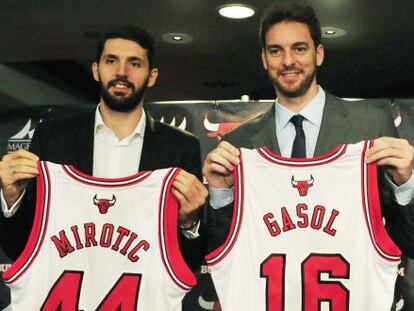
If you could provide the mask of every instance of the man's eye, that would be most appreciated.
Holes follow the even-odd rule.
[[[141,63],[139,62],[131,62],[131,66],[133,67],[137,67],[137,68],[141,67]]]
[[[106,62],[106,64],[114,64],[115,62],[115,60],[113,59],[107,59]]]
[[[271,48],[270,47],[269,52],[271,55],[276,55],[280,54],[281,50],[277,48]]]
[[[297,52],[302,53],[306,52],[307,50],[307,48],[305,47],[298,47],[296,48]]]

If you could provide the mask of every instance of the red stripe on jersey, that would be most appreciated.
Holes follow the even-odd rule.
[[[365,163],[365,153],[368,148],[373,146],[373,140],[369,141],[366,141],[364,147],[361,158],[362,187],[363,203],[365,218],[373,245],[378,254],[383,258],[390,261],[400,261],[401,252],[397,245],[392,241],[385,229],[382,216],[378,188],[378,167],[376,162],[369,164]]]
[[[95,177],[84,173],[77,170],[74,166],[68,165],[62,165],[63,170],[67,173],[68,176],[80,183],[94,186],[105,187],[120,187],[133,185],[138,183],[144,180],[151,175],[152,171],[143,171],[129,176],[118,178],[111,178]]]
[[[211,266],[216,264],[222,260],[232,249],[237,239],[241,226],[243,217],[244,201],[244,179],[243,160],[242,151],[240,148],[239,158],[240,162],[236,169],[233,173],[234,177],[234,196],[233,211],[233,215],[228,235],[224,243],[216,249],[211,252],[205,257],[207,264]]]
[[[270,162],[278,164],[282,166],[295,167],[307,167],[321,165],[332,162],[339,158],[345,153],[347,149],[347,145],[339,145],[333,150],[326,154],[320,156],[308,158],[294,158],[284,157],[271,151],[268,147],[264,147],[256,149],[259,154],[265,159]]]
[[[178,233],[178,213],[179,205],[177,199],[171,192],[172,185],[177,175],[182,169],[172,168],[166,175],[164,179],[160,194],[159,219],[159,241],[161,257],[166,270],[176,285],[185,290],[189,290],[196,285],[196,278],[186,263],[179,248]]]
[[[4,280],[8,283],[12,283],[19,279],[28,269],[36,258],[39,251],[43,243],[48,222],[50,205],[50,178],[47,163],[43,161],[38,161],[37,165],[39,173],[37,180],[37,188],[35,212],[32,228],[27,242],[23,251],[14,263],[10,266],[8,270],[3,273]]]

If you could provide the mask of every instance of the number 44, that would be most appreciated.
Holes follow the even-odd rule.
[[[64,271],[52,287],[41,308],[42,311],[55,310],[78,310],[80,292],[84,271]],[[124,273],[118,280],[100,304],[96,309],[97,311],[119,310],[136,310],[141,279],[142,275],[140,274],[130,274]]]

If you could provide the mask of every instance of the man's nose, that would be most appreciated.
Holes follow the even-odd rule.
[[[294,56],[291,51],[286,51],[284,54],[283,60],[283,64],[287,67],[289,67],[295,63],[295,59]]]
[[[126,78],[128,71],[127,64],[125,63],[120,63],[118,67],[117,68],[117,72],[116,72],[118,76],[125,76]]]

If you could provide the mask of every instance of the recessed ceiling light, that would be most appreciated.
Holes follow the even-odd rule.
[[[162,37],[163,41],[174,44],[186,44],[192,42],[193,38],[189,35],[184,33],[166,33],[168,34],[163,34]]]
[[[340,37],[346,35],[346,31],[340,28],[328,26],[329,27],[322,27],[322,37],[327,38],[335,38]]]
[[[171,38],[175,41],[179,41],[183,40],[183,37],[180,35],[176,35]]]
[[[254,15],[255,14],[255,10],[253,7],[242,4],[227,4],[217,8],[219,14],[224,17],[234,19],[242,19],[250,17]]]

